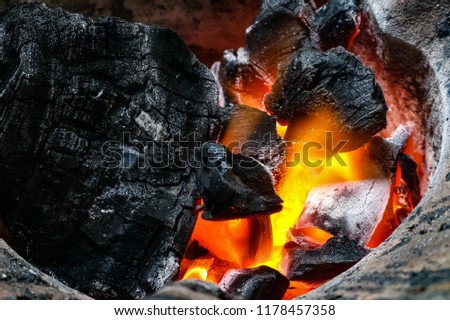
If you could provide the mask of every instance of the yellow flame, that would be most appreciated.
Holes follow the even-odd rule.
[[[278,265],[282,258],[282,249],[284,245],[288,240],[288,230],[293,227],[297,221],[303,208],[304,203],[309,192],[313,185],[313,175],[310,170],[307,169],[300,165],[297,166],[292,168],[287,168],[284,179],[278,187],[278,194],[284,201],[282,211],[276,214],[271,215],[272,228],[273,232],[273,248],[270,260],[265,262],[264,264],[276,269],[280,269]]]
[[[278,135],[283,138],[284,138],[285,135],[287,130],[287,126],[282,125],[278,123],[276,124],[276,128]]]
[[[197,259],[188,269],[183,277],[183,280],[188,279],[197,279],[205,281],[208,279],[208,273],[210,268],[214,261],[214,257],[210,259]]]

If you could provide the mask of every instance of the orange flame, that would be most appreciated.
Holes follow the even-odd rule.
[[[402,178],[402,172],[400,162],[397,162],[395,181],[394,182],[391,189],[391,196],[387,207],[382,219],[379,223],[370,240],[367,246],[370,248],[376,248],[389,237],[392,233],[407,216],[411,213],[414,208],[408,186]],[[412,141],[411,137],[408,141]]]
[[[194,262],[188,269],[183,277],[183,280],[188,279],[197,279],[205,281],[208,279],[208,272],[210,268],[214,261],[213,257],[212,259],[199,259]]]
[[[222,260],[234,263],[239,267],[250,267],[267,259],[270,254],[272,243],[272,239],[270,218],[265,216],[258,217],[225,221],[209,221],[199,218],[193,233],[192,239],[196,240],[213,255]]]
[[[309,167],[296,159],[304,150],[304,145],[310,141],[317,141],[323,144],[325,131],[317,130],[304,130],[299,133],[294,132],[285,126],[277,125],[277,131],[282,138],[287,134],[296,141],[287,149],[286,165],[283,169],[281,179],[276,187],[278,195],[283,199],[283,211],[269,216],[264,216],[228,221],[208,221],[199,217],[192,238],[209,251],[208,256],[192,261],[182,279],[193,278],[219,283],[222,275],[231,267],[248,268],[265,265],[283,272],[279,264],[283,257],[283,248],[290,240],[290,235],[305,237],[312,244],[322,246],[333,236],[327,232],[316,227],[308,226],[295,230],[296,234],[289,232],[297,223],[307,197],[311,189],[319,185],[372,178],[371,174],[377,174],[367,168],[363,169],[361,163],[367,164],[367,153],[364,147],[354,151],[338,154],[343,162],[334,157],[328,160],[325,170],[323,165],[313,168]],[[395,225],[396,210],[403,209],[401,200],[405,196],[393,191],[397,188],[402,187],[404,183],[401,176],[401,169],[398,164],[397,171],[397,177],[392,189],[390,203],[383,218],[369,243],[368,247],[375,247],[391,234],[396,226],[392,226],[392,218]],[[307,283],[292,281],[290,288],[284,298],[289,299],[300,295],[317,287],[322,283]],[[316,118],[309,123],[303,123],[303,128],[316,128],[322,126],[316,121],[324,121],[324,116]],[[308,155],[314,160],[326,160],[324,150],[319,150]],[[222,143],[231,141],[231,137],[225,133]],[[412,204],[409,195],[408,204]]]

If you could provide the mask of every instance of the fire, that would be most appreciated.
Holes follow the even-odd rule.
[[[332,235],[325,231],[316,227],[304,227],[299,230],[302,234],[304,236],[321,245],[325,244],[328,240],[332,238]]]
[[[194,262],[188,269],[183,277],[183,281],[185,279],[197,279],[205,281],[208,280],[208,273],[214,261],[213,257],[212,259],[199,259]]]
[[[283,170],[282,177],[276,187],[278,195],[284,200],[282,211],[273,215],[227,221],[208,221],[199,217],[191,240],[197,241],[214,257],[222,261],[226,261],[239,268],[248,268],[265,265],[282,272],[279,264],[283,256],[283,247],[289,240],[289,231],[296,224],[310,190],[316,186],[324,164],[316,167],[310,167],[301,161],[301,156],[306,142],[319,139],[320,143],[324,143],[324,131],[308,130],[295,137],[297,142],[287,146],[286,164]],[[339,155],[341,162],[332,157],[326,164],[330,167],[324,174],[330,180],[350,180],[355,178],[350,165],[358,155],[358,151]],[[209,269],[217,269],[214,271],[220,274],[226,273],[227,269],[219,270],[210,259],[197,259],[188,267],[183,279],[194,278],[218,282],[221,277],[212,277]],[[333,236],[322,230],[314,227],[307,227],[299,231],[313,242],[322,245]],[[307,155],[313,161],[320,160],[325,163],[325,150],[318,150]],[[284,136],[288,130],[287,126],[277,124],[277,130],[280,136]],[[304,290],[311,287],[305,284],[297,284],[293,290]],[[317,119],[308,121],[307,126],[312,128],[318,125]],[[225,132],[222,143],[230,143],[229,138]]]
[[[284,200],[282,212],[266,216],[258,216],[250,218],[227,221],[208,221],[199,217],[191,241],[196,241],[209,253],[190,262],[182,279],[194,278],[219,283],[223,275],[231,268],[251,268],[263,265],[268,266],[283,273],[280,264],[283,257],[283,249],[293,236],[301,236],[314,246],[320,247],[333,237],[330,233],[313,226],[304,226],[293,229],[296,225],[310,191],[319,185],[373,178],[371,168],[364,169],[360,166],[367,166],[367,151],[364,146],[354,151],[329,155],[324,149],[308,150],[309,163],[304,163],[302,155],[305,151],[305,145],[312,140],[324,144],[326,131],[320,130],[306,130],[294,133],[292,128],[278,124],[277,129],[278,135],[297,141],[287,145],[286,160],[276,187],[277,194]],[[391,197],[383,219],[379,224],[367,246],[373,248],[379,245],[397,226],[398,222],[404,218],[403,213],[412,211],[411,199],[401,175],[401,167],[398,163],[395,182],[392,186]],[[300,295],[318,287],[322,283],[306,283],[293,281],[284,298],[288,299]],[[317,122],[324,117],[318,117],[308,123],[302,123],[302,127],[316,128],[321,126]],[[231,143],[231,138],[225,133],[222,143]],[[319,160],[321,165],[313,166],[307,165]]]
[[[279,124],[278,122],[277,125],[277,132],[280,137],[284,138],[285,134],[286,134],[287,126]]]
[[[296,223],[302,211],[304,204],[309,192],[318,182],[318,175],[320,175],[322,167],[316,168],[310,168],[302,164],[286,167],[282,181],[278,185],[277,192],[284,201],[283,206],[283,210],[279,213],[271,215],[271,219],[273,232],[273,249],[271,258],[267,261],[264,264],[281,271],[278,265],[282,258],[282,250],[284,245],[289,241],[288,237],[289,231]],[[344,161],[339,163],[333,156],[328,163],[330,167],[324,175],[332,175],[332,179],[345,180],[353,180],[355,177],[351,169],[352,157],[355,157],[359,151],[339,155]],[[302,228],[302,233],[316,243],[323,244],[332,237],[330,234],[318,228],[312,227]],[[287,156],[288,162],[294,158],[294,155],[300,153],[301,143],[296,147],[292,148]]]
[[[193,234],[192,239],[197,241],[213,255],[222,260],[230,262],[241,268],[251,267],[267,259],[270,255],[272,244],[272,236],[270,218],[265,216],[251,218],[226,221],[208,221],[199,217]]]
[[[382,220],[381,220],[373,234],[367,246],[370,248],[375,248],[388,238],[392,233],[400,224],[412,211],[414,208],[407,183],[403,180],[400,162],[397,162],[395,180],[394,184],[392,185],[391,196]],[[413,140],[413,136],[408,139],[407,145],[403,149],[404,153],[412,154],[413,158],[420,168],[422,157],[418,157],[417,153],[411,143]]]
[[[279,213],[272,215],[271,218],[273,233],[273,249],[271,257],[265,264],[271,267],[280,270],[278,265],[282,257],[282,249],[284,245],[288,240],[288,232],[295,224],[303,208],[303,206],[309,191],[313,186],[314,176],[310,171],[301,165],[290,168],[286,168],[283,180],[278,187],[278,193],[284,201],[283,210]]]

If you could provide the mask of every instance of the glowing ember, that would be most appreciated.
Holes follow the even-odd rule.
[[[255,218],[241,219],[226,221],[209,221],[199,218],[196,225],[192,238],[197,241],[213,255],[219,259],[233,263],[242,268],[250,267],[267,260],[270,254],[272,245],[272,239],[270,218],[265,216]]]
[[[301,63],[289,65],[290,71],[273,83],[259,74],[264,68],[252,61],[245,49],[226,53],[221,63],[215,66],[215,74],[222,87],[223,101],[232,105],[242,104],[271,113],[277,117],[276,131],[286,145],[286,157],[283,168],[276,166],[269,168],[276,178],[276,193],[283,201],[283,211],[271,215],[226,221],[206,221],[199,217],[191,241],[197,241],[207,253],[184,261],[183,279],[194,278],[218,283],[227,271],[234,268],[244,269],[267,266],[283,273],[280,264],[290,247],[294,246],[307,253],[344,237],[363,250],[374,248],[384,241],[411,212],[421,193],[409,185],[411,174],[402,175],[402,165],[398,159],[400,150],[412,156],[409,172],[417,170],[416,160],[420,172],[424,162],[424,156],[417,151],[408,126],[399,129],[406,134],[396,140],[383,139],[381,135],[390,136],[392,132],[378,132],[386,127],[386,104],[380,88],[375,83],[372,70],[363,67],[358,59],[341,48],[334,51],[335,55],[313,52],[299,57]],[[239,153],[239,143],[250,141],[257,131],[266,114],[255,114],[251,119],[232,117],[224,128],[219,142],[235,153]],[[339,40],[318,27],[319,45],[326,46],[342,40],[344,46],[351,49],[364,27],[365,16],[356,3],[350,12],[342,12],[348,18]],[[330,13],[324,5],[327,0],[309,1],[315,13],[319,12],[318,26],[335,28],[333,19],[341,7]],[[292,281],[284,299],[290,299],[306,293],[324,283],[323,277],[308,282]],[[366,71],[369,81],[361,90],[361,78],[355,77]],[[316,63],[319,55],[325,64]],[[261,150],[256,147],[255,158]],[[289,278],[294,280],[311,278]],[[396,171],[394,181],[392,171]]]
[[[210,259],[199,259],[194,262],[188,269],[183,277],[183,279],[195,279],[204,280],[204,281],[208,280],[208,272],[212,265],[214,261],[214,257]]]

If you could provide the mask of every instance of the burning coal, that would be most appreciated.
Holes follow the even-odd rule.
[[[185,258],[181,272],[183,278],[198,278],[218,283],[226,291],[234,293],[242,291],[248,280],[248,288],[271,273],[287,276],[291,283],[284,297],[289,298],[293,292],[304,293],[321,284],[355,264],[386,238],[409,214],[420,199],[418,167],[413,156],[405,154],[411,147],[412,124],[399,125],[395,132],[386,132],[388,107],[372,69],[365,67],[363,61],[349,51],[360,34],[365,13],[358,1],[315,1],[295,6],[272,5],[265,1],[255,22],[247,31],[247,47],[225,52],[224,58],[212,67],[221,90],[223,108],[232,108],[234,111],[223,127],[221,144],[230,145],[231,141],[264,143],[264,148],[229,148],[229,152],[246,155],[261,162],[273,176],[281,210],[261,204],[261,211],[272,216],[253,215],[248,211],[244,219],[232,219],[234,207],[224,208],[230,217],[218,222],[198,219],[191,241],[190,256]],[[218,188],[216,197],[208,197],[209,201],[216,202],[224,191]],[[266,183],[261,174],[257,191]],[[271,135],[270,143],[262,138],[266,133]],[[244,105],[259,109],[253,111]]]

